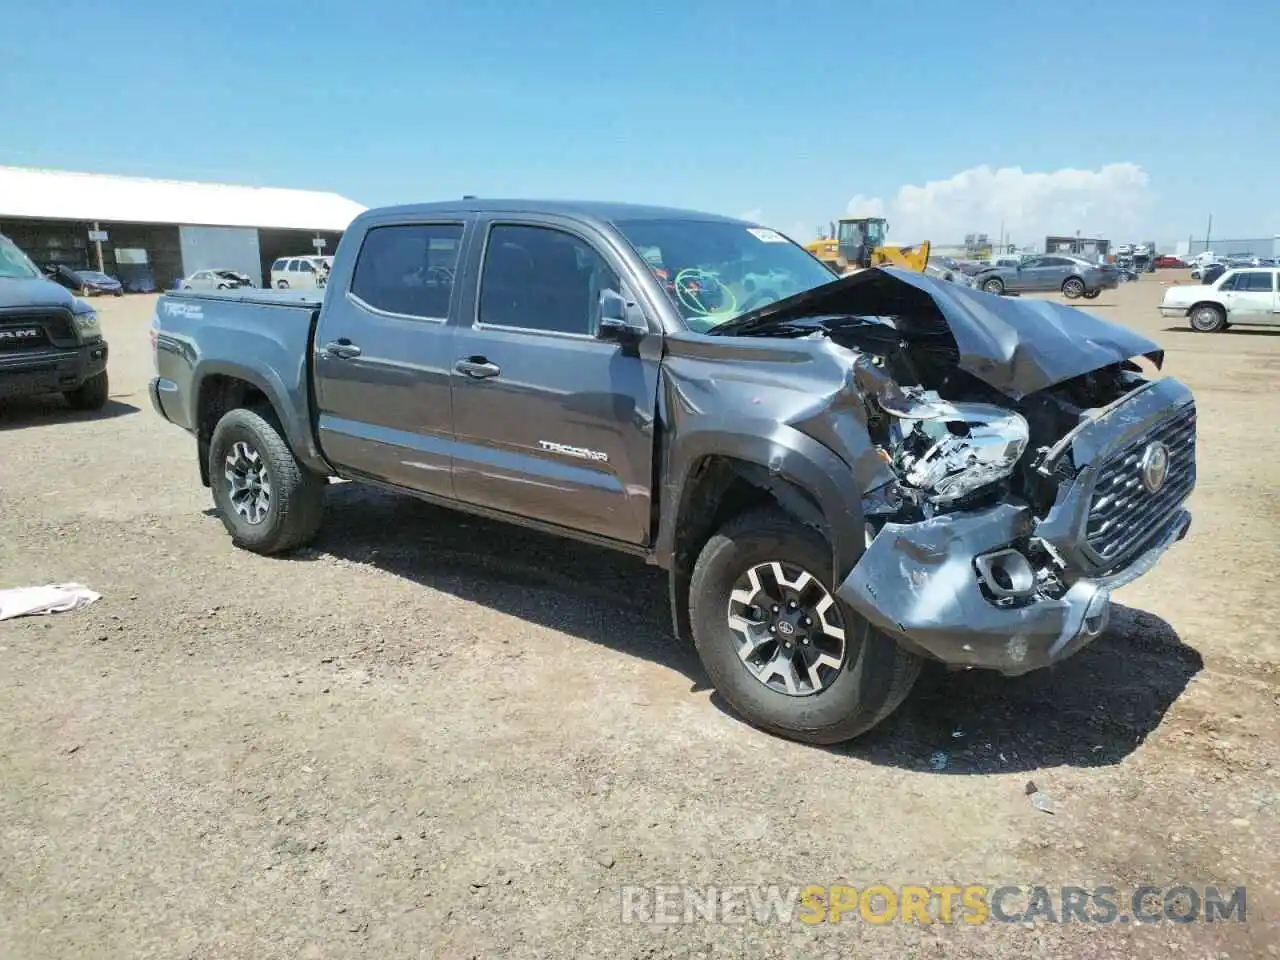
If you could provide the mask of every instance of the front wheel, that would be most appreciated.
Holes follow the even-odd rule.
[[[1004,284],[1000,279],[996,278],[986,280],[982,284],[982,290],[990,294],[1001,295],[1004,290]]]
[[[289,285],[287,281],[282,279],[278,281],[276,285],[278,289],[288,289]]]
[[[209,448],[208,469],[216,512],[236,545],[260,554],[280,553],[303,545],[313,539],[321,524],[326,480],[299,463],[276,425],[254,409],[234,409],[225,414],[214,429]]]
[[[790,739],[815,744],[831,744],[851,739],[872,728],[895,710],[910,691],[922,663],[836,598],[828,582],[832,551],[822,536],[777,510],[747,513],[730,521],[707,542],[694,568],[690,591],[690,611],[696,649],[719,694],[752,725]]]
[[[1208,333],[1222,331],[1227,325],[1225,313],[1221,308],[1213,305],[1200,305],[1193,310],[1190,317],[1190,325],[1195,331]]]
[[[1071,277],[1064,281],[1062,288],[1062,292],[1065,297],[1069,299],[1077,299],[1084,295],[1085,291],[1085,285],[1078,277]]]
[[[84,411],[97,411],[102,409],[106,404],[109,398],[109,379],[108,374],[105,370],[88,379],[78,387],[64,393],[64,398],[73,409]]]

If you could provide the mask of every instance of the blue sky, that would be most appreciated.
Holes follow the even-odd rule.
[[[1201,237],[1212,212],[1215,236],[1280,234],[1280,1],[1238,0],[1226,11],[1202,0],[1149,3],[918,2],[905,4],[699,0],[667,5],[539,0],[263,4],[138,1],[116,7],[66,0],[53,12],[36,3],[7,5],[0,36],[0,163],[333,190],[369,205],[477,195],[568,196],[659,202],[736,214],[751,212],[780,229],[805,233],[854,206],[888,213],[892,239],[958,240],[967,229],[997,233],[1002,219],[1015,240],[1033,241],[1049,230],[1105,232],[1120,240]]]

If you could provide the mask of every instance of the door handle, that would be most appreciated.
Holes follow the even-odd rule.
[[[330,342],[323,347],[323,351],[328,355],[336,358],[345,359],[349,359],[360,356],[362,352],[361,348],[344,338]]]
[[[455,371],[469,376],[476,379],[483,379],[498,376],[501,372],[500,367],[483,357],[469,357],[457,361],[454,367]]]

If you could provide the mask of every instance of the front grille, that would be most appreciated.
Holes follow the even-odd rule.
[[[24,312],[0,314],[0,352],[15,352],[30,349],[48,349],[51,345],[70,346],[76,342],[73,320],[67,313],[60,311]],[[36,336],[28,335],[34,331],[40,331]]]
[[[1089,546],[1109,567],[1122,560],[1154,534],[1194,488],[1196,477],[1195,452],[1196,430],[1196,412],[1194,404],[1189,404],[1174,416],[1162,422],[1109,459],[1099,471],[1087,520],[1086,537]],[[1166,478],[1162,487],[1152,495],[1144,485],[1141,478],[1141,462],[1148,445],[1157,439],[1168,448],[1169,460]]]

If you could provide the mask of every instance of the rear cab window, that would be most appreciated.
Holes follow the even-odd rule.
[[[393,315],[436,320],[447,320],[452,303],[456,270],[463,230],[462,223],[427,223],[375,226],[366,233],[357,258],[348,294],[366,308]]]

